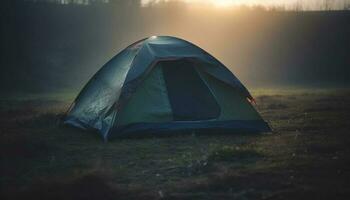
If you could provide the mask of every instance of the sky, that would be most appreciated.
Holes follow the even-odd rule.
[[[325,9],[325,6],[328,5],[329,9],[338,9],[342,8],[350,3],[350,0],[141,0],[143,6],[160,3],[161,2],[178,1],[193,5],[211,5],[220,8],[228,8],[234,6],[239,6],[243,5],[248,6],[255,6],[257,5],[269,7],[283,6],[287,9],[292,9],[297,6],[301,7],[306,10],[314,10]]]
[[[171,4],[139,7],[138,0],[124,0],[113,0],[113,3],[78,5],[78,0],[64,0],[71,3],[63,5],[55,0],[49,0],[56,3],[37,3],[9,4],[2,14],[3,25],[0,40],[0,91],[5,92],[50,92],[62,90],[79,92],[89,79],[109,60],[119,52],[129,45],[143,38],[155,35],[169,35],[185,39],[201,47],[219,60],[230,70],[249,88],[257,87],[312,86],[345,86],[350,85],[350,62],[349,58],[350,40],[350,11],[314,12],[262,12],[258,9],[226,10],[218,9],[213,6],[196,9],[186,9],[191,6]]]
[[[72,4],[89,5],[93,2],[105,3],[116,2],[118,3],[123,2],[141,2],[142,7],[146,7],[156,5],[163,3],[184,3],[188,6],[195,7],[207,7],[221,9],[228,9],[243,6],[253,7],[260,6],[264,7],[268,9],[296,10],[346,10],[350,10],[350,0],[24,0],[22,1],[43,2],[49,2],[61,4]]]

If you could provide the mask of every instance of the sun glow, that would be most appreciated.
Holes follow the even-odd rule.
[[[216,6],[221,7],[229,7],[235,4],[236,3],[240,2],[239,1],[227,0],[212,0],[211,3]]]
[[[178,0],[177,1],[181,1],[190,4],[194,4],[209,5],[219,7],[229,7],[237,5],[246,5],[248,1],[244,0]],[[176,0],[141,0],[142,5],[146,5],[156,3],[172,1],[176,1]],[[248,4],[250,4],[249,2]]]
[[[256,0],[141,0],[141,4],[144,5],[154,4],[162,2],[177,1],[181,2],[181,1],[189,4],[204,5],[208,5],[218,7],[222,7],[222,8],[235,6],[244,5],[255,5],[262,4],[262,1]],[[266,0],[268,1],[263,1],[263,3],[264,5],[269,4],[284,3],[290,1],[294,1],[292,0]]]
[[[335,9],[339,9],[343,8],[348,9],[350,8],[350,0],[141,0],[142,6],[146,6],[163,2],[185,2],[185,3],[197,6],[201,6],[201,5],[214,7],[225,8],[229,8],[237,6],[262,6],[268,8],[279,7],[287,9],[296,9],[296,8],[308,10],[320,10]]]

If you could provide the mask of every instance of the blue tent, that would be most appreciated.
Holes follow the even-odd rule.
[[[105,140],[112,136],[118,136],[130,133],[141,133],[145,132],[160,133],[169,133],[175,130],[222,129],[229,130],[233,132],[269,132],[270,129],[250,103],[253,99],[248,91],[236,77],[221,63],[202,49],[187,41],[178,38],[167,36],[153,36],[134,43],[122,51],[102,67],[89,81],[77,97],[68,111],[63,123],[86,130],[90,129],[97,130]]]

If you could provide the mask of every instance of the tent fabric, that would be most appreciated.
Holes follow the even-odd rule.
[[[173,121],[172,110],[169,101],[166,87],[162,72],[162,68],[158,67],[153,69],[149,75],[140,86],[133,95],[133,96],[123,109],[120,110],[116,119],[118,126],[122,126],[126,124],[136,123],[143,122],[166,122]]]
[[[145,133],[149,133],[168,134],[168,132],[172,131],[191,130],[195,131],[208,130],[212,131],[214,130],[218,132],[224,131],[228,131],[231,133],[245,133],[266,132],[270,132],[271,130],[266,122],[259,120],[232,120],[230,121],[193,121],[187,122],[181,121],[177,121],[165,123],[139,123],[118,127],[116,127],[111,131],[121,133],[118,135],[112,135],[111,137],[130,135],[137,135],[141,132]]]
[[[221,108],[221,112],[218,119],[223,120],[257,120],[261,119],[259,114],[251,104],[249,101],[247,101],[245,96],[238,92],[232,92],[232,88],[228,85],[218,80],[214,77],[208,74],[202,72],[198,70],[203,79],[204,79],[214,95]]]
[[[75,100],[67,113],[64,123],[84,129],[90,129],[99,131],[106,140],[111,133],[118,135],[122,133],[113,131],[132,124],[149,124],[168,123],[172,126],[178,126],[178,120],[197,121],[205,127],[206,122],[199,122],[205,119],[230,121],[235,120],[257,120],[263,121],[259,115],[246,99],[252,99],[251,95],[239,80],[220,62],[200,48],[184,40],[168,36],[158,36],[141,40],[129,46],[104,65],[89,81]],[[191,83],[190,88],[185,88],[178,77],[188,78]],[[185,94],[190,91],[204,99],[202,101]],[[183,108],[190,108],[195,112],[192,116]],[[181,107],[181,103],[188,103],[188,106]],[[177,75],[173,77],[172,73]]]
[[[104,138],[112,125],[113,117],[106,114],[109,110],[118,99],[127,74],[133,59],[136,56],[138,49],[130,49],[130,47],[113,58],[98,71],[90,80],[80,93],[74,102],[65,121],[66,124],[72,124],[73,126],[77,126],[84,129],[94,129],[99,130],[104,134]],[[116,114],[113,112],[112,116]]]

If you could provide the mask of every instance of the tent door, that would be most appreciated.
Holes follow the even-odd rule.
[[[191,121],[204,120],[215,119],[219,117],[220,113],[220,107],[217,102],[210,90],[205,83],[201,78],[195,67],[193,62],[186,60],[177,60],[175,61],[161,61],[161,65],[165,82],[167,88],[169,100],[172,109],[173,115],[173,119],[176,121]]]

